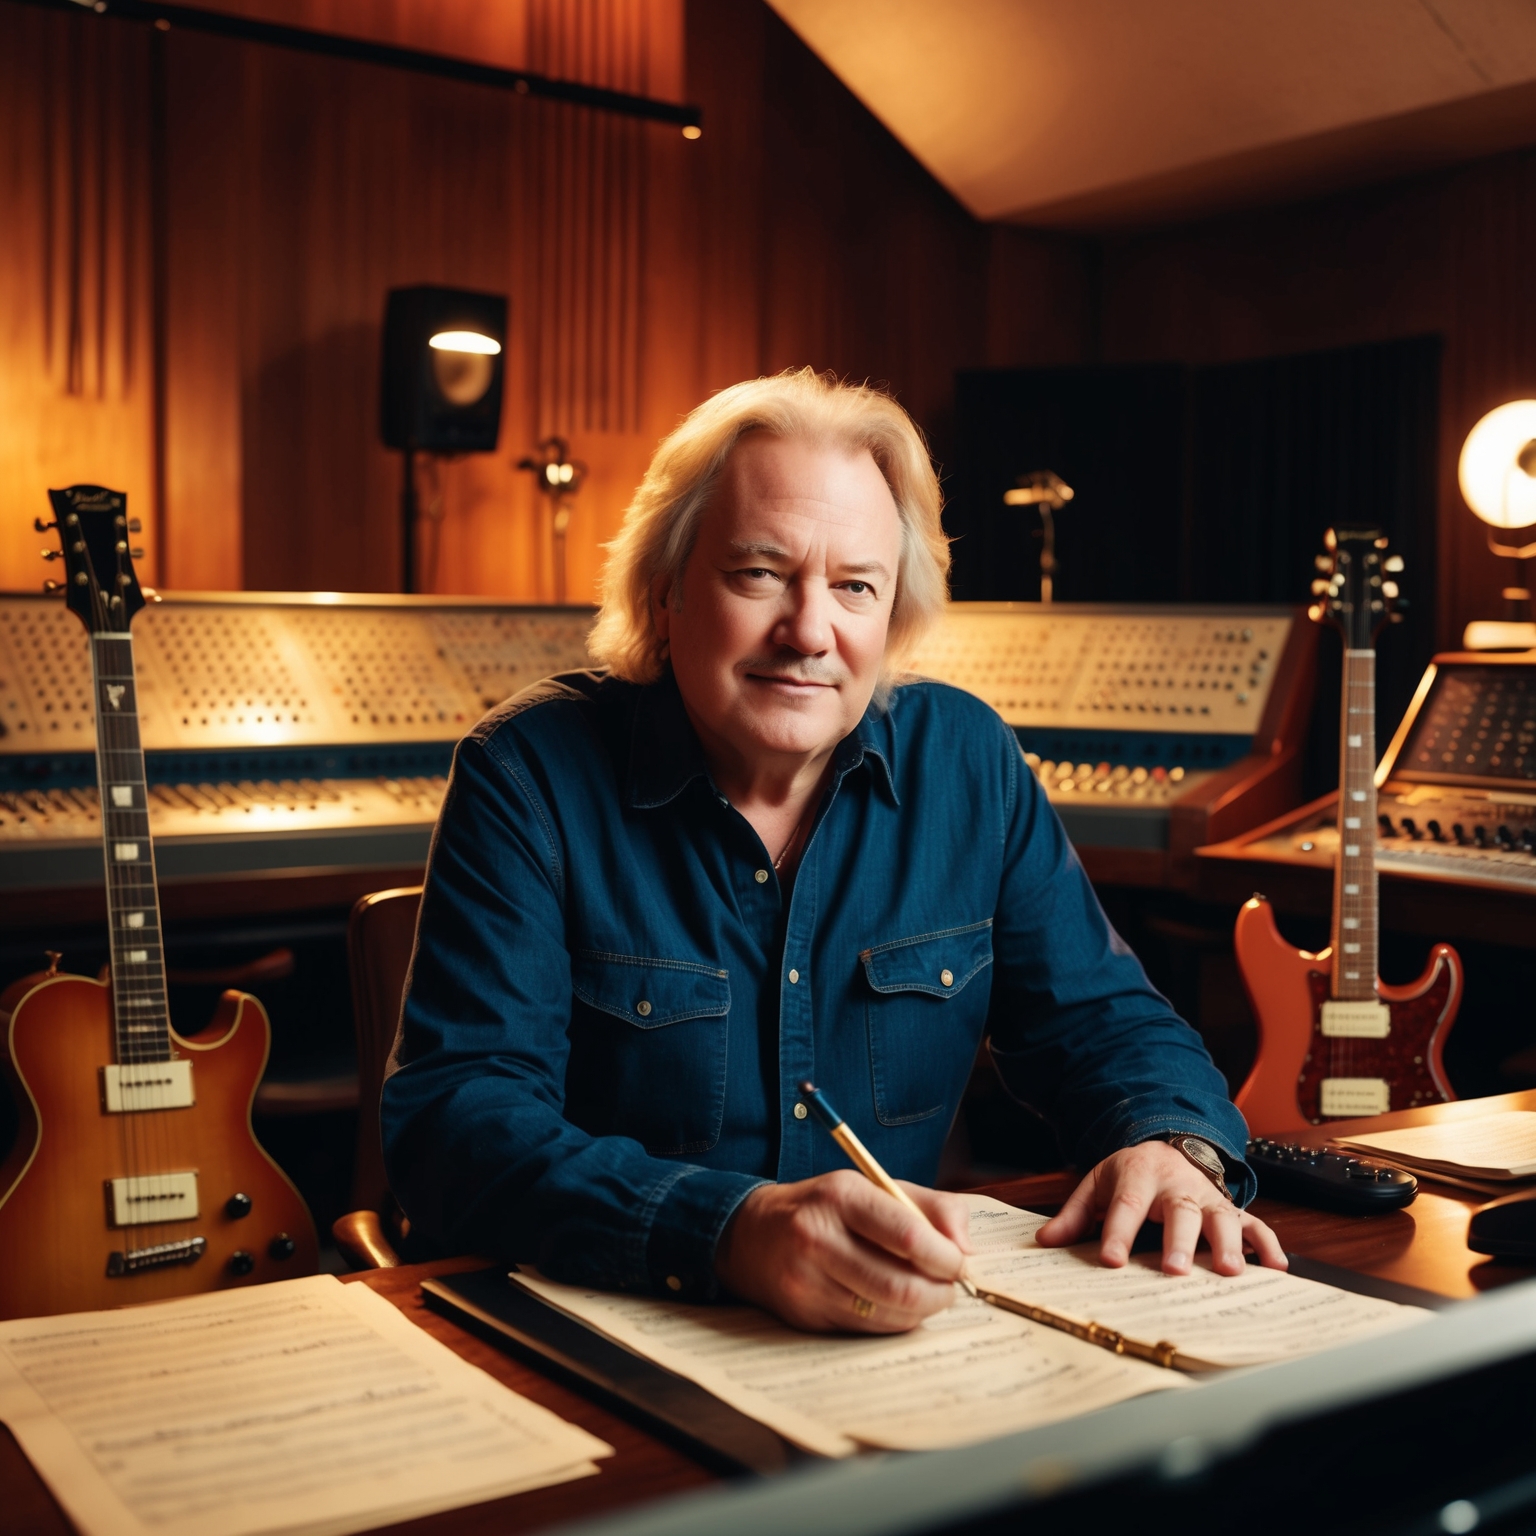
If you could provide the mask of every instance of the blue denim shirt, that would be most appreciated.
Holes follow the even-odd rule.
[[[416,1230],[430,1243],[534,1263],[556,1280],[704,1299],[715,1294],[714,1245],[740,1200],[763,1180],[797,1181],[847,1165],[816,1121],[795,1118],[798,1080],[813,1078],[892,1175],[930,1184],[983,1035],[1012,1093],[1050,1117],[1078,1167],[1170,1130],[1197,1132],[1229,1155],[1239,1200],[1252,1198],[1254,1178],[1241,1164],[1246,1129],[1197,1034],[1174,1014],[1105,917],[1060,824],[1006,724],[972,695],[929,681],[900,686],[841,743],[794,882],[786,891],[752,825],[718,792],[671,675],[648,688],[584,672],[538,684],[488,715],[459,746],[433,845],[394,1068],[383,1093],[383,1139],[391,1184]]]

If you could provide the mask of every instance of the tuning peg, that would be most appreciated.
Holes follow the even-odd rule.
[[[1328,592],[1331,584],[1327,579],[1319,577],[1311,582],[1310,589],[1314,596],[1320,596]]]
[[[136,534],[142,531],[142,523],[140,519],[136,517],[128,519],[127,528],[130,533]]]
[[[1323,554],[1319,554],[1315,559],[1315,568],[1321,572],[1326,573],[1330,572],[1333,567],[1333,561],[1329,555]]]
[[[1385,596],[1390,599],[1398,599],[1400,588],[1396,582],[1388,580],[1382,583],[1382,590]]]
[[[48,522],[44,522],[40,517],[34,517],[34,531],[41,533],[51,530],[56,529],[57,523],[52,521]]]
[[[56,548],[44,548],[41,552],[41,557],[44,561],[51,562],[60,558],[62,552]]]
[[[62,584],[54,580],[46,580],[43,584],[43,591],[46,593],[53,593],[62,589]]]
[[[1405,567],[1403,558],[1398,555],[1391,555],[1386,560],[1383,567],[1388,573],[1395,574],[1403,572]]]
[[[1311,604],[1307,610],[1308,616],[1313,622],[1320,622],[1324,615],[1324,610],[1322,604]]]

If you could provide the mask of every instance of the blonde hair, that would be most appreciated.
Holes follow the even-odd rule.
[[[698,525],[732,449],[746,432],[756,431],[855,453],[868,450],[889,486],[901,523],[901,552],[878,699],[883,699],[895,671],[941,612],[948,598],[949,545],[941,525],[942,495],[922,434],[902,407],[881,390],[842,382],[807,367],[730,386],[695,408],[659,446],[612,542],[600,583],[601,608],[588,642],[594,659],[620,677],[640,684],[655,681],[665,669],[666,646],[654,629],[650,594],[656,577],[668,578],[675,590],[696,541]]]

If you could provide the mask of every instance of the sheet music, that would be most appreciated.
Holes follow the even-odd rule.
[[[1184,1388],[1188,1381],[1175,1372],[1127,1359],[957,1293],[956,1305],[908,1334],[889,1336],[815,1335],[797,1331],[753,1307],[700,1306],[564,1286],[525,1271],[511,1277],[530,1291],[646,1358],[688,1379],[807,1450],[829,1457],[848,1456],[862,1446],[919,1450],[977,1441],[1096,1409],[1146,1392]]]
[[[1341,1145],[1379,1152],[1415,1165],[1440,1166],[1487,1178],[1508,1179],[1536,1174],[1536,1111],[1506,1110],[1478,1116],[1341,1138]]]
[[[0,1323],[0,1414],[83,1536],[244,1536],[254,1532],[334,1536],[596,1473],[591,1459],[612,1454],[612,1447],[497,1383],[420,1329],[369,1288],[319,1276],[139,1307]]]
[[[1144,1342],[1172,1341],[1186,1362],[1226,1368],[1297,1357],[1428,1319],[1432,1313],[1354,1293],[1252,1264],[1236,1277],[1220,1276],[1209,1268],[1209,1254],[1200,1253],[1189,1276],[1163,1275],[1158,1253],[1137,1254],[1120,1270],[1101,1265],[1096,1242],[1062,1250],[1036,1247],[1032,1236],[1047,1218],[977,1196],[971,1211],[971,1237],[976,1250],[967,1271],[978,1285],[1086,1321],[1095,1321]]]

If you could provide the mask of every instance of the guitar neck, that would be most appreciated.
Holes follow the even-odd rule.
[[[1333,997],[1339,1000],[1374,1000],[1378,971],[1378,891],[1375,864],[1376,791],[1375,786],[1375,651],[1345,649],[1341,709],[1340,790],[1338,817],[1339,853],[1336,866],[1333,911]]]
[[[117,1057],[121,1064],[170,1060],[172,1053],[155,868],[148,813],[145,765],[140,736],[132,645],[128,633],[93,634],[91,648],[95,693],[98,777],[103,830]]]

